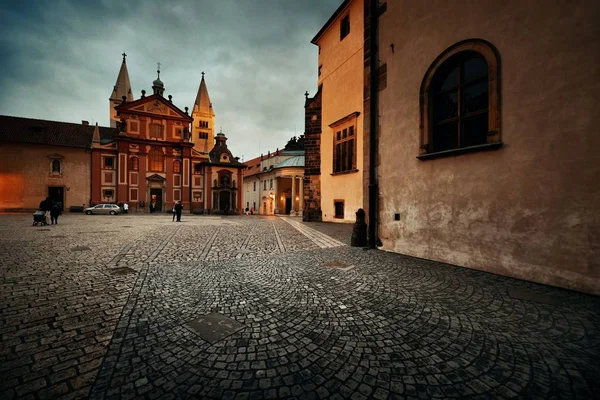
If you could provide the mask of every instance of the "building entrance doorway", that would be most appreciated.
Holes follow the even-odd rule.
[[[54,203],[58,203],[60,208],[60,212],[64,211],[64,188],[62,187],[50,186],[48,188],[48,196]]]
[[[226,191],[221,191],[219,195],[219,210],[225,213],[229,213],[231,210],[231,205],[230,192]]]
[[[285,199],[285,214],[289,214],[291,213],[292,205],[292,199],[288,197],[288,198]]]
[[[151,212],[162,212],[162,189],[156,189],[152,188],[154,189],[150,189],[150,202],[149,206]]]

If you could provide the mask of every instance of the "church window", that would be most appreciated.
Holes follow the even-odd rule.
[[[151,127],[151,137],[156,138],[162,138],[162,132],[163,126],[159,124],[152,124]]]
[[[177,186],[181,186],[181,175],[174,175],[173,178],[174,186],[179,187]]]
[[[270,189],[271,191],[273,188],[273,179],[270,179],[269,183]]]
[[[114,167],[114,158],[112,157],[103,157],[103,168],[106,169],[113,169]]]
[[[267,180],[264,180],[263,183],[264,183],[263,190],[267,190]]]
[[[137,201],[138,199],[138,189],[130,189],[130,201]]]
[[[134,171],[138,171],[139,169],[139,159],[136,157],[131,157],[130,159],[129,166],[130,170]]]
[[[138,122],[136,121],[128,121],[129,123],[130,132],[134,132],[137,133],[138,131]]]
[[[181,173],[181,161],[177,160],[176,159],[173,163],[173,172],[176,173]]]
[[[164,168],[164,156],[162,152],[158,149],[152,149],[148,154],[149,166],[149,170],[152,171],[159,172],[163,172]]]
[[[334,137],[333,172],[336,173],[352,171],[356,169],[356,151],[355,126],[353,125],[337,126],[334,131]]]
[[[112,198],[114,194],[114,190],[110,189],[105,189],[107,190],[103,190],[103,197],[108,198]]]
[[[349,15],[346,15],[342,20],[340,26],[340,41],[344,39],[350,32],[350,26]]]
[[[175,129],[175,136],[177,137],[181,137],[183,132],[183,128],[181,127],[177,127],[173,128]]]
[[[208,133],[206,132],[199,132],[199,139],[208,139]]]
[[[256,181],[254,181],[253,184],[253,190],[255,193],[256,189]]]
[[[502,146],[499,133],[500,123],[499,113],[498,64],[497,53],[490,44],[481,40],[472,40],[459,43],[446,50],[430,67],[421,85],[421,134],[420,159],[434,158],[447,155],[482,150],[496,149]]]
[[[202,165],[198,163],[194,164],[194,173],[197,174],[201,174],[202,172]]]
[[[52,163],[52,173],[53,175],[57,175],[61,174],[61,164],[60,160],[53,160]]]

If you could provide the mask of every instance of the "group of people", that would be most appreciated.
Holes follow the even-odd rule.
[[[59,201],[53,201],[50,197],[46,197],[46,199],[40,202],[39,209],[45,213],[46,223],[49,215],[51,220],[51,224],[58,224],[58,217],[60,216],[62,209],[62,203]]]

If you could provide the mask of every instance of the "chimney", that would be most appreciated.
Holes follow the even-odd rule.
[[[89,125],[89,121],[85,120],[82,120],[82,125],[87,126]]]

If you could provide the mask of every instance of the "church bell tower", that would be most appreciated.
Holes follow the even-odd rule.
[[[193,106],[192,113],[193,122],[192,125],[192,140],[194,144],[194,149],[203,153],[209,153],[214,146],[214,125],[215,115],[208,93],[204,77],[204,72],[202,72],[202,77],[195,102]]]
[[[126,61],[126,53],[122,53],[123,58],[117,80],[109,99],[109,108],[110,126],[115,129],[119,120],[117,117],[115,107],[123,102],[123,97],[124,95],[127,101],[133,101],[133,97]]]

